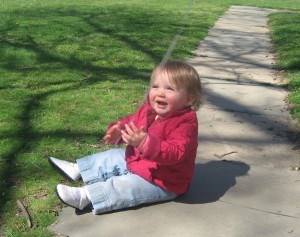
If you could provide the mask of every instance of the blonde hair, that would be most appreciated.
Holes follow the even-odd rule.
[[[192,109],[197,110],[199,109],[202,102],[202,90],[201,81],[199,76],[197,72],[193,67],[186,63],[179,61],[167,61],[166,63],[158,65],[153,71],[152,70],[150,85],[159,73],[166,73],[169,78],[176,88],[180,89],[183,88],[185,89],[188,95],[192,99],[192,103],[191,105]]]

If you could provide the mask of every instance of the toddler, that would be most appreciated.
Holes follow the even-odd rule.
[[[67,205],[82,210],[89,206],[95,214],[136,206],[142,204],[171,200],[187,191],[191,182],[194,170],[196,154],[198,143],[198,123],[195,111],[200,107],[202,92],[200,79],[195,69],[188,64],[178,61],[170,61],[156,67],[151,74],[150,87],[145,104],[140,107],[135,113],[110,124],[104,138],[105,142],[109,144],[127,144],[126,149],[112,149],[79,159],[74,163],[50,157],[49,161],[52,166],[70,181],[78,181],[81,177],[85,185],[81,187],[72,187],[61,184],[57,185],[56,192],[60,200]]]

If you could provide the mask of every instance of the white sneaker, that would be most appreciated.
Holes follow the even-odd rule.
[[[79,180],[81,177],[79,169],[77,164],[69,162],[64,160],[60,160],[56,158],[52,157],[48,158],[48,160],[51,165],[55,169],[62,175],[70,181],[74,182],[75,181]]]
[[[56,188],[56,192],[60,200],[65,204],[72,207],[82,210],[90,204],[91,202],[88,198],[88,197],[85,191],[84,187],[70,187],[66,185],[60,184],[58,184]]]

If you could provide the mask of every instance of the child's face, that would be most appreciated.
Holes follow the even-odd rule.
[[[176,88],[174,84],[171,81],[166,73],[162,72],[157,74],[153,80],[150,86],[149,97],[150,103],[153,108],[160,117],[164,117],[168,116],[171,112],[180,110],[190,105],[191,101],[188,97],[186,90],[182,88]]]

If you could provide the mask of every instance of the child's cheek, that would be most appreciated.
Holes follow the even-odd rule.
[[[153,102],[155,97],[153,92],[151,91],[150,90],[149,97],[150,102]]]

